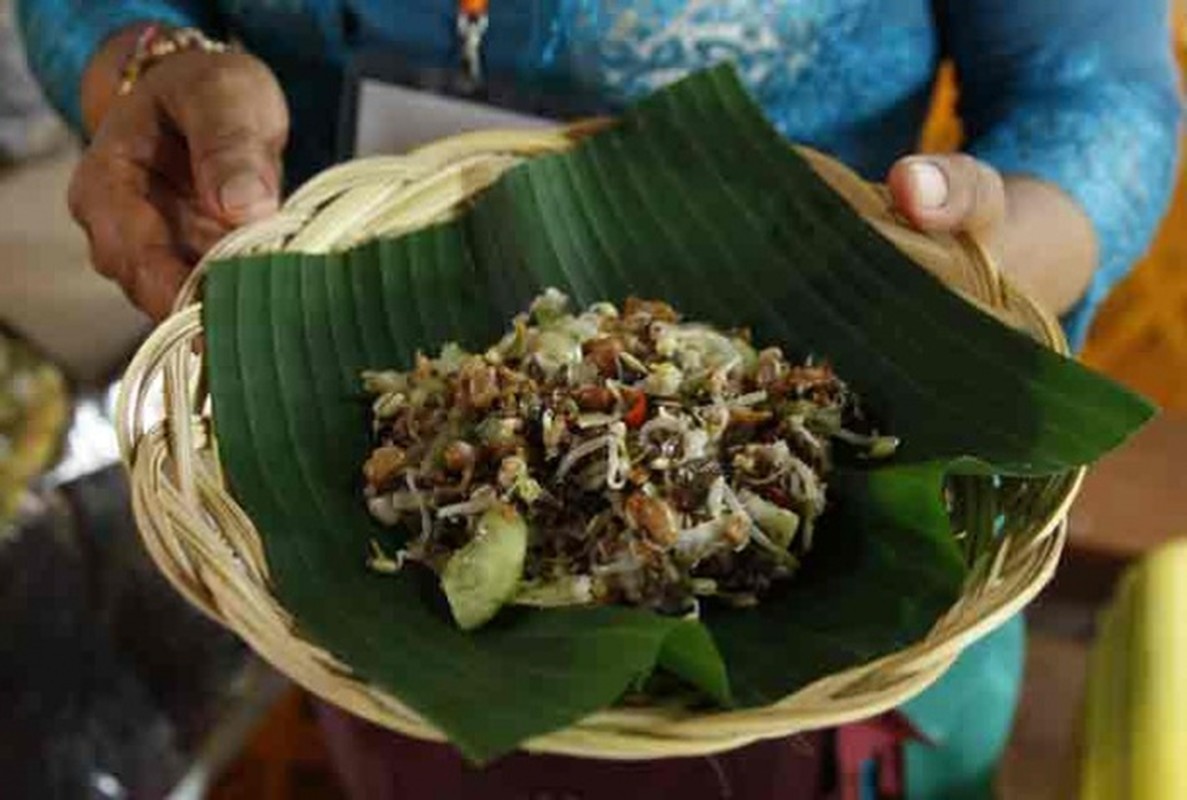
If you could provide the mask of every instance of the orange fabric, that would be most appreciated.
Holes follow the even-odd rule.
[[[920,141],[920,149],[925,152],[936,153],[952,152],[958,150],[963,140],[962,127],[956,109],[958,95],[955,72],[950,62],[944,62],[940,67],[933,93],[930,110],[925,122]]]
[[[472,17],[484,16],[487,13],[489,5],[488,0],[459,0],[459,11],[463,14]]]

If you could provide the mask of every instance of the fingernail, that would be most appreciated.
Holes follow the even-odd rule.
[[[942,207],[946,202],[948,195],[948,182],[945,173],[936,165],[929,161],[917,161],[909,164],[907,176],[911,191],[920,208],[933,209]]]
[[[277,206],[276,199],[260,177],[250,172],[236,174],[222,184],[219,193],[219,201],[225,211],[240,217],[252,218],[274,212]]]

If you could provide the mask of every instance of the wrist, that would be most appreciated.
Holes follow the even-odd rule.
[[[84,120],[90,133],[98,129],[115,98],[130,94],[143,75],[162,61],[178,55],[194,52],[209,54],[221,54],[229,51],[228,45],[208,38],[200,30],[191,27],[175,28],[153,23],[125,29],[114,36],[101,47],[88,72],[85,88]]]
[[[83,74],[81,86],[81,105],[84,128],[88,135],[94,135],[119,92],[124,66],[135,51],[141,36],[154,23],[147,20],[119,30],[104,41],[89,61]]]

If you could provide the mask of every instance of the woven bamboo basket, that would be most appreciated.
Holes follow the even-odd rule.
[[[119,442],[131,479],[134,507],[143,541],[161,571],[191,603],[242,637],[256,652],[309,691],[375,723],[415,737],[442,741],[444,736],[395,697],[353,675],[349,667],[300,634],[271,591],[268,567],[257,531],[223,482],[198,342],[202,336],[201,287],[205,265],[221,258],[271,251],[324,252],[352,246],[370,238],[396,235],[451,217],[473,196],[523,159],[564,150],[604,122],[554,130],[481,132],[452,137],[405,155],[360,160],[328,170],[295,193],[276,216],[231,233],[208,254],[182,290],[173,313],[147,340],[127,370],[118,405]],[[702,713],[678,707],[613,708],[595,713],[567,729],[536,737],[524,745],[530,751],[626,760],[707,754],[732,749],[762,739],[847,723],[890,710],[925,689],[949,667],[963,649],[1025,607],[1053,575],[1065,538],[1065,516],[1082,477],[1081,472],[1023,481],[966,480],[955,489],[992,495],[1005,511],[1004,527],[974,568],[963,595],[923,640],[888,657],[827,677],[768,707]],[[1048,346],[1067,352],[1058,325],[1001,277],[981,248],[969,238],[923,235],[904,226],[890,210],[887,193],[820,154],[803,149],[813,168],[877,229],[956,292]]]

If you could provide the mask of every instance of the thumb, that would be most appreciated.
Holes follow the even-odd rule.
[[[1000,173],[988,165],[968,155],[913,156],[898,160],[886,180],[896,207],[913,224],[922,230],[941,231],[977,231],[992,227],[1005,220],[1006,198],[1004,184]]]
[[[202,207],[214,217],[235,226],[268,216],[278,209],[282,177],[281,156],[288,133],[289,116],[281,89],[267,67],[252,57],[242,54],[218,54],[200,74],[180,85],[174,101],[166,104],[187,142],[195,187]]]

